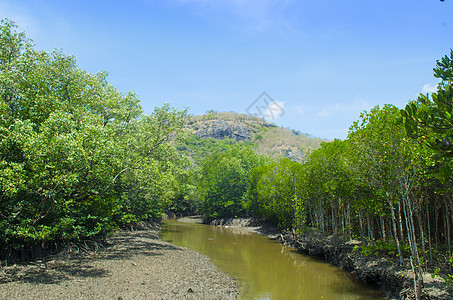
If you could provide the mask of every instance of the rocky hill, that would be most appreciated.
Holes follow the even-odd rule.
[[[287,157],[295,161],[301,162],[308,151],[317,149],[326,140],[311,137],[301,132],[280,127],[259,118],[243,114],[228,112],[223,112],[219,113],[211,111],[204,115],[192,117],[187,123],[187,127],[189,131],[200,138],[207,139],[211,138],[219,140],[228,139],[239,141],[246,141],[251,142],[257,145],[257,153],[266,155],[277,159],[281,157]]]

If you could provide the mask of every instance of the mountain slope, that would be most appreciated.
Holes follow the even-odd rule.
[[[301,162],[308,151],[318,149],[321,143],[327,140],[311,137],[298,131],[283,128],[259,118],[243,114],[228,112],[223,112],[219,113],[211,111],[206,114],[201,116],[194,116],[188,121],[186,126],[191,133],[200,138],[206,139],[229,140],[250,142],[257,145],[256,152],[276,159],[283,157],[287,157],[295,161]]]

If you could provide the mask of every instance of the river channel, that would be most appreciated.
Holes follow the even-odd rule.
[[[239,282],[241,299],[340,299],[344,300],[361,299],[385,299],[379,292],[353,279],[350,274],[318,259],[297,253],[292,249],[263,236],[250,232],[243,228],[230,228],[183,222],[176,220],[166,220],[163,224],[161,235],[162,239],[177,245],[196,251],[209,257],[218,268]]]

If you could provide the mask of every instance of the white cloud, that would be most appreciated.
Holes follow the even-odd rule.
[[[425,84],[422,89],[422,93],[424,94],[429,93],[433,93],[437,92],[437,85],[439,84]]]
[[[245,110],[247,114],[262,118],[268,121],[275,121],[280,118],[285,114],[284,105],[285,107],[286,102],[272,99],[265,91]]]
[[[320,117],[327,117],[331,115],[331,112],[326,110],[321,110],[323,111],[320,111],[316,114]]]
[[[285,112],[284,107],[286,103],[283,101],[276,101],[276,100],[272,102],[271,101],[263,111],[263,116],[267,119],[271,121],[274,121],[283,116]]]

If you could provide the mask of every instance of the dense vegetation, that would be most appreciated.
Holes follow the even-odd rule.
[[[369,241],[370,247],[362,249],[364,253],[383,253],[403,263],[403,257],[409,258],[415,274],[415,285],[419,296],[422,283],[422,271],[427,267],[451,261],[443,266],[444,279],[451,284],[453,204],[452,198],[453,158],[453,52],[441,59],[434,70],[436,77],[442,79],[435,94],[421,95],[401,110],[392,105],[377,107],[360,115],[360,119],[352,124],[347,139],[324,143],[321,148],[312,152],[301,164],[284,159],[260,165],[249,172],[239,172],[232,175],[230,189],[236,191],[227,200],[217,202],[213,213],[211,205],[205,212],[209,216],[234,216],[244,208],[249,215],[269,220],[292,232],[305,232],[310,229],[325,234],[342,234],[348,237]],[[218,159],[207,158],[202,169],[203,176],[213,176],[208,170],[220,164]],[[209,189],[209,195],[226,194],[224,185],[215,185],[214,189]],[[243,204],[237,211],[231,211],[226,208],[240,200]],[[238,193],[238,183],[248,179],[248,185]],[[212,203],[210,197],[204,194],[204,203]],[[235,162],[236,156],[230,154],[231,159]]]
[[[176,111],[167,105],[157,109],[149,116],[143,114],[137,98],[133,93],[121,94],[106,81],[106,73],[89,74],[77,67],[75,59],[58,51],[50,53],[35,50],[29,39],[22,33],[17,33],[13,22],[4,19],[0,25],[0,258],[19,257],[26,258],[38,255],[43,251],[53,251],[61,245],[73,241],[105,237],[119,226],[125,226],[144,220],[157,219],[178,191],[177,179],[182,171],[183,161],[169,142],[181,132],[186,115],[186,111]]]
[[[368,254],[379,252],[403,262],[403,258],[410,258],[419,295],[423,270],[439,261],[446,261],[452,257],[453,192],[453,52],[436,63],[435,76],[441,80],[436,93],[421,95],[401,110],[390,104],[361,113],[359,120],[352,124],[347,139],[324,143],[321,148],[313,151],[300,163],[284,158],[277,160],[262,155],[263,135],[247,141],[204,139],[192,135],[180,137],[187,122],[187,112],[174,110],[167,105],[155,109],[151,115],[144,115],[136,95],[120,93],[106,81],[106,73],[90,74],[77,67],[75,59],[58,51],[50,53],[36,50],[24,34],[16,32],[14,23],[5,19],[0,26],[0,259],[20,256],[24,259],[54,250],[65,243],[87,239],[103,238],[119,227],[131,227],[140,222],[160,218],[163,212],[175,214],[201,212],[208,218],[251,216],[269,221],[295,233],[316,231],[325,234],[337,234],[370,242],[362,251]],[[451,264],[442,270],[446,280],[452,280]]]

